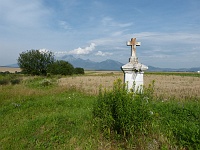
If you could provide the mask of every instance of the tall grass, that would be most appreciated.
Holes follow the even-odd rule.
[[[144,93],[134,93],[128,92],[125,85],[119,80],[113,84],[113,90],[109,91],[104,90],[100,89],[99,95],[97,100],[94,106],[93,114],[99,126],[105,137],[114,140],[119,139],[124,141],[123,146],[128,149],[134,148],[139,149],[199,149],[200,147],[200,108],[199,99],[190,100],[182,102],[180,100],[172,99],[166,102],[160,98],[153,95],[154,89],[154,82],[144,89]]]
[[[147,133],[149,125],[149,123],[151,120],[151,114],[150,109],[148,104],[149,102],[149,95],[145,93],[146,94],[135,94],[131,92],[128,92],[126,87],[122,82],[121,80],[117,80],[114,84],[113,89],[112,91],[106,91],[106,89],[103,93],[101,88],[100,90],[96,105],[94,107],[93,113],[95,118],[98,118],[100,121],[101,127],[103,131],[110,135],[112,131],[113,132],[119,134],[125,137],[129,136],[133,136],[139,131],[143,131]]]

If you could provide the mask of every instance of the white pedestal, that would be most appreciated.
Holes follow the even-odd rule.
[[[143,91],[143,83],[144,85],[143,76],[144,72],[143,71],[148,69],[148,67],[140,63],[136,62],[130,62],[128,63],[123,66],[122,65],[122,69],[124,73],[124,80],[125,84],[127,84],[128,91],[131,91],[139,93]]]
[[[131,91],[138,92],[142,92],[143,88],[143,76],[144,72],[138,72],[131,71],[127,72],[124,72],[124,81],[127,85],[128,90]]]

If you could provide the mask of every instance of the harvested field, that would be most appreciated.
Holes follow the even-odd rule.
[[[145,82],[145,86],[146,86],[152,82],[152,80],[155,80],[155,94],[159,96],[168,97],[176,97],[180,98],[193,97],[195,96],[200,97],[200,78],[198,77],[183,76],[169,75],[150,75],[146,74],[144,78]]]
[[[176,97],[180,98],[191,97],[195,96],[200,97],[200,77],[169,75],[164,75],[148,74],[144,74],[144,84],[146,88],[150,84],[152,84],[152,81],[155,80],[155,94],[158,96],[169,97]],[[59,81],[59,85],[69,87],[67,88],[73,87],[90,94],[98,94],[99,86],[102,85],[102,87],[107,89],[111,89],[114,81],[120,78],[122,81],[124,77],[122,72],[112,72],[106,71],[108,72],[86,72],[86,76],[77,76],[62,78]]]
[[[91,94],[98,94],[99,89],[100,85],[104,88],[109,89],[111,89],[113,85],[113,82],[118,79],[123,79],[123,74],[118,72],[103,72],[99,73],[95,72],[96,73],[89,73],[84,76],[79,76],[71,77],[61,78],[59,81],[59,85],[63,86],[72,87],[76,88],[84,92]]]
[[[16,68],[6,67],[0,67],[0,72],[4,72],[9,71],[11,73],[20,72],[22,70],[20,68]]]

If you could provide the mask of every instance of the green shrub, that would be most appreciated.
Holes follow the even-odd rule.
[[[21,80],[20,80],[16,74],[6,73],[2,74],[0,74],[0,85],[8,85],[10,82],[13,86],[15,84],[19,84]]]
[[[19,84],[21,81],[21,79],[11,79],[10,81],[12,85]]]
[[[63,60],[57,60],[57,61],[49,65],[48,66],[47,72],[53,75],[72,75],[74,73],[74,69],[73,65],[68,62],[67,62]]]
[[[133,136],[139,132],[142,132],[142,134],[148,134],[152,118],[152,114],[149,103],[149,98],[150,94],[145,92],[140,94],[136,94],[131,92],[128,92],[125,83],[124,85],[120,79],[114,83],[112,91],[106,91],[106,89],[103,93],[101,88],[100,87],[99,95],[96,104],[94,105],[93,114],[96,120],[98,120],[100,124],[100,128],[102,129],[104,133],[108,134],[110,137],[111,133],[116,133],[119,135],[124,137]]]
[[[1,78],[3,79],[0,79],[0,85],[5,85],[9,84],[9,79],[5,78]]]
[[[74,71],[75,74],[84,74],[84,69],[82,68],[75,68]]]

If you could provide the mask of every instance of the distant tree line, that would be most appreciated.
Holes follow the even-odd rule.
[[[17,60],[18,62],[18,64],[22,71],[22,73],[34,75],[46,75],[49,73],[55,75],[67,75],[80,74],[84,74],[84,69],[82,68],[74,68],[73,65],[66,61],[62,60],[55,60],[53,53],[50,51],[43,51],[35,50],[31,49],[33,50],[28,50],[19,54],[19,56]]]

